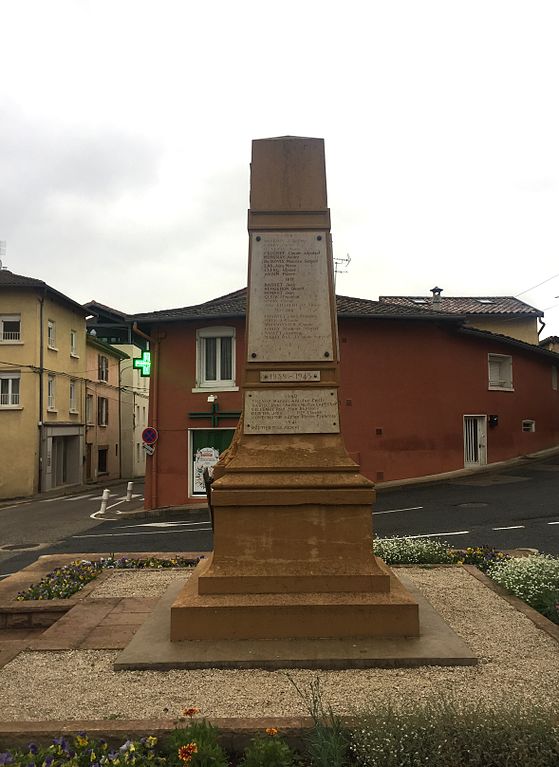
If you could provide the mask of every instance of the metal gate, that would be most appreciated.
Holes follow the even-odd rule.
[[[487,461],[486,438],[486,416],[474,415],[464,415],[464,464],[466,468],[469,467],[486,465]]]

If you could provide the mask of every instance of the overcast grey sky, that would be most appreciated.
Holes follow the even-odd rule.
[[[544,335],[559,334],[559,2],[534,0],[428,0],[233,2],[94,0],[0,0],[0,240],[7,240],[6,266],[15,272],[42,279],[80,302],[92,299],[132,312],[191,305],[246,285],[249,164],[252,139],[290,134],[324,138],[335,257],[352,257],[348,272],[337,277],[339,293],[374,299],[380,294],[425,294],[436,284],[448,295],[517,295],[546,312]]]

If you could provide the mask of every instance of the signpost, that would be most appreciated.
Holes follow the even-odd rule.
[[[142,431],[142,436],[143,442],[149,445],[153,445],[158,439],[159,435],[157,429],[153,427],[147,427]]]

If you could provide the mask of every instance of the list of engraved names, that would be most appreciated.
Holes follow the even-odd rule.
[[[279,389],[277,390],[254,390],[245,392],[244,429],[245,434],[339,433],[338,404],[335,389]]]
[[[327,255],[325,235],[314,232],[285,232],[253,234],[250,285],[250,303],[248,361],[315,360],[324,360],[332,357],[333,350],[328,282]]]

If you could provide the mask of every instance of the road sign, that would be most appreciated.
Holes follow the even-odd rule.
[[[146,427],[142,433],[142,438],[145,444],[151,445],[155,443],[158,439],[158,432],[156,428],[152,427]]]
[[[143,448],[145,452],[149,455],[153,455],[155,451],[155,445],[149,444],[148,444],[144,442],[143,444]]]

